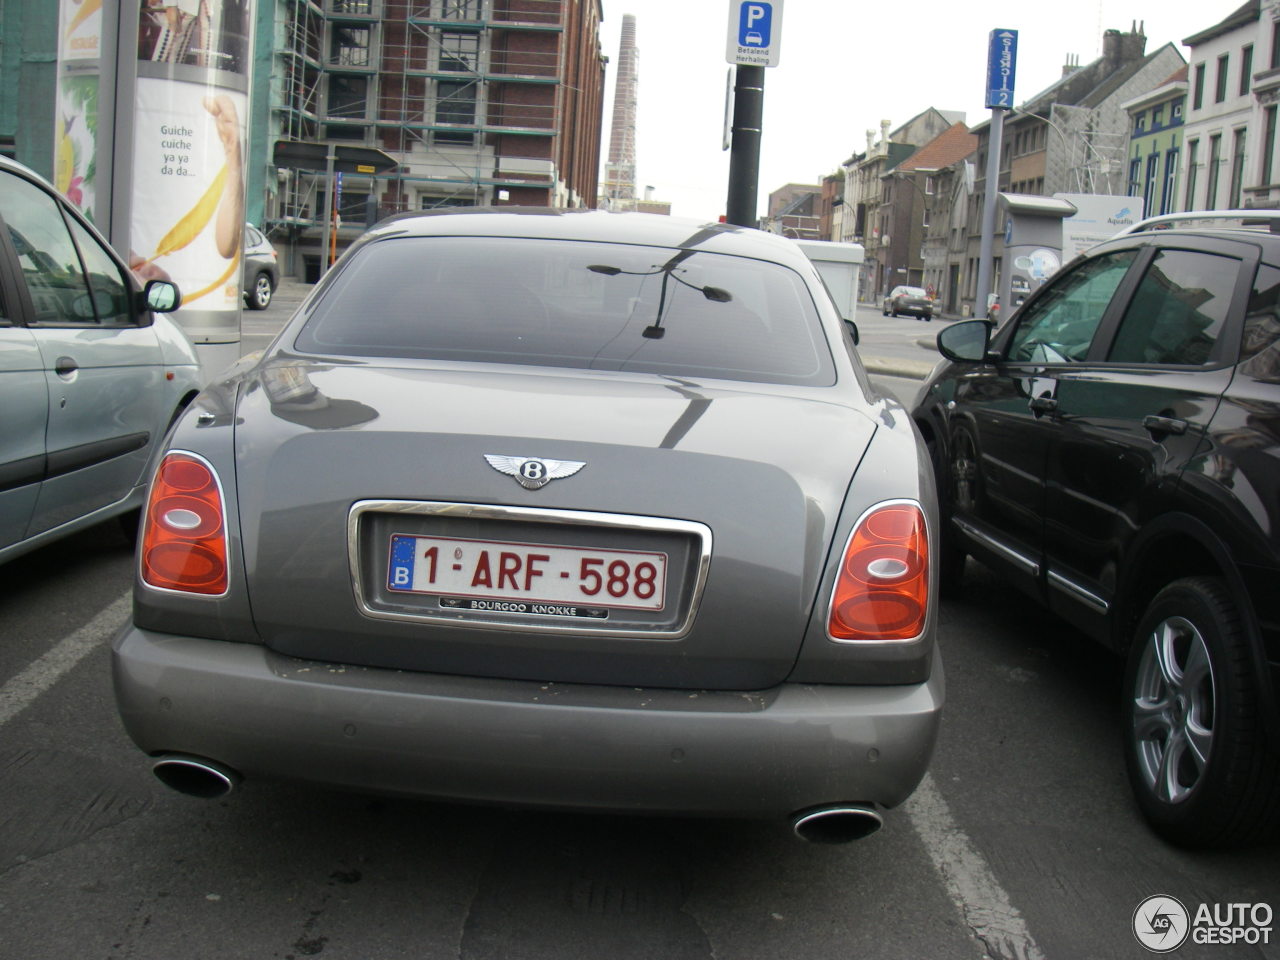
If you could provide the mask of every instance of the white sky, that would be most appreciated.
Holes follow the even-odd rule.
[[[888,118],[892,130],[928,107],[965,112],[970,127],[990,117],[984,103],[988,35],[993,28],[1019,30],[1015,98],[1022,103],[1057,80],[1069,53],[1085,64],[1099,57],[1104,29],[1129,30],[1134,21],[1144,22],[1148,53],[1171,41],[1188,58],[1182,39],[1217,23],[1239,7],[1243,0],[1093,0],[1010,4],[979,0],[878,0],[784,0],[780,65],[767,70],[757,213],[765,213],[768,193],[787,183],[816,183],[850,156],[865,149],[866,133]],[[636,16],[639,79],[637,135],[637,186],[655,186],[654,199],[672,202],[674,215],[714,219],[724,212],[730,154],[722,149],[729,0],[603,0],[602,49],[610,60],[606,81],[602,161],[607,157],[613,105],[613,78],[623,14]]]

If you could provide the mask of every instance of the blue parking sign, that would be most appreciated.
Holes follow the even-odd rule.
[[[771,43],[773,4],[769,2],[745,2],[740,5],[738,36],[739,45],[747,47],[769,47]]]

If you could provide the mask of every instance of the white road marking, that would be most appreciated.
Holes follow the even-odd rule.
[[[0,688],[0,725],[6,723],[28,706],[82,660],[88,654],[102,643],[104,638],[113,636],[130,614],[132,595],[131,591],[122,595],[90,621],[66,637]]]
[[[906,812],[922,841],[952,900],[959,910],[965,923],[985,948],[988,956],[1002,960],[1046,960],[1032,937],[1025,922],[996,878],[986,860],[956,823],[930,775],[926,774],[920,785],[905,805]]]

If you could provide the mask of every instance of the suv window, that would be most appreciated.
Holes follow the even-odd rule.
[[[1259,267],[1247,309],[1240,352],[1240,372],[1256,380],[1271,383],[1280,383],[1280,269],[1264,264]]]
[[[1122,320],[1107,357],[1107,361],[1167,365],[1201,365],[1207,362],[1225,323],[1241,263],[1233,257],[1167,248],[1158,253],[1147,270]]]
[[[1136,250],[1126,250],[1099,256],[1086,261],[1058,281],[1021,314],[1008,351],[1009,360],[1051,363],[1081,361],[1086,357],[1095,332],[1116,290],[1137,255]]]

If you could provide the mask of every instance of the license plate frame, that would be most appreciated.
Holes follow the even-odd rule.
[[[443,606],[457,606],[450,601],[465,600],[470,610],[550,616],[583,616],[569,608],[640,611],[652,614],[666,610],[670,556],[664,552],[484,538],[467,538],[396,531],[389,535],[384,585],[391,596],[414,595],[439,598]]]

